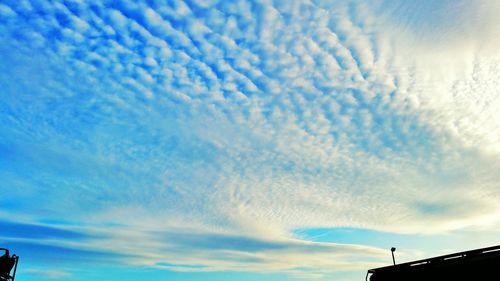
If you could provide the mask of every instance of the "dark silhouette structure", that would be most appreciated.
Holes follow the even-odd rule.
[[[4,251],[4,254],[0,256],[0,281],[14,281],[18,263],[19,257],[16,255],[9,256],[9,250],[4,248],[0,248],[0,251]],[[11,276],[10,274],[13,269],[13,273]]]
[[[490,247],[447,255],[390,266],[373,269],[368,270],[366,279],[372,281],[449,281],[463,281],[500,280],[500,246]]]
[[[394,253],[396,250],[396,248],[394,247],[391,248],[391,252],[393,263],[393,265],[396,265],[394,254]]]

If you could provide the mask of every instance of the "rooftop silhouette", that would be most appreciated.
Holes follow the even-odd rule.
[[[475,280],[481,280],[482,276],[493,276],[498,275],[498,271],[500,264],[500,246],[490,247],[462,252],[420,260],[400,264],[396,265],[378,268],[368,270],[366,279],[370,281],[415,281],[450,280],[457,281],[466,280],[470,281]]]

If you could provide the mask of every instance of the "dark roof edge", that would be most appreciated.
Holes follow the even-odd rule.
[[[394,265],[377,268],[372,269],[368,270],[368,273],[374,273],[378,271],[383,271],[390,270],[398,268],[398,269],[428,264],[432,263],[445,262],[451,260],[464,258],[466,257],[477,256],[493,252],[497,252],[500,256],[500,245],[496,245],[498,246],[494,246],[472,250],[461,252],[425,259]]]

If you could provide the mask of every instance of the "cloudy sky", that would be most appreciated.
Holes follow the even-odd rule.
[[[363,280],[366,269],[391,264],[389,248],[395,245],[399,261],[500,244],[500,29],[500,3],[496,0],[253,0],[143,0],[86,1],[82,0],[1,0],[0,13],[0,247],[8,247],[21,256],[18,281],[51,280],[173,280],[214,281]]]

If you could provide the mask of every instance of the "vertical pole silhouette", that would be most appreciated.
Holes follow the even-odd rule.
[[[15,279],[17,269],[18,259],[19,261],[19,256],[15,255],[12,256],[15,256],[15,264],[13,273],[12,277],[12,281],[16,280]]]
[[[393,261],[393,265],[396,265],[395,261],[394,252],[397,250],[395,249],[397,248],[393,247],[392,246],[391,251]]]

